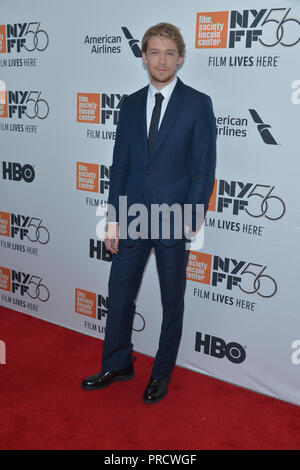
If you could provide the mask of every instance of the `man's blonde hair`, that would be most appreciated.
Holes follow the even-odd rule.
[[[156,25],[149,28],[145,33],[142,40],[142,52],[146,53],[149,39],[154,36],[159,37],[165,37],[171,39],[176,43],[179,55],[179,57],[183,57],[185,53],[185,44],[181,33],[179,29],[175,26],[171,24],[167,23],[160,23]]]

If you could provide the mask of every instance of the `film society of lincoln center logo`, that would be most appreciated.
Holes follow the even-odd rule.
[[[102,319],[102,317],[106,317],[107,307],[107,299],[102,298],[95,293],[80,289],[76,288],[75,291],[75,312],[95,319]]]
[[[101,320],[106,320],[108,311],[108,297],[81,289],[75,287],[75,312],[79,314],[83,315],[92,319]],[[145,321],[142,315],[135,311],[134,314],[134,320],[133,329],[136,333],[142,331],[145,327]],[[92,325],[86,322],[85,321],[85,325],[90,329],[94,329],[101,333],[106,331],[98,325]]]
[[[76,162],[76,189],[91,192],[104,194],[109,187],[109,176],[110,170],[106,165],[83,162]]]
[[[98,124],[100,123],[100,93],[77,93],[77,122],[95,123]]]
[[[206,48],[234,48],[238,46],[248,48],[252,48],[255,44],[260,46],[271,47],[280,45],[287,47],[294,46],[300,42],[300,21],[293,16],[293,12],[291,8],[279,8],[265,9],[254,9],[211,12],[198,12],[196,18],[196,29],[195,48],[201,49]]]
[[[260,264],[252,263],[227,257],[223,257],[206,253],[193,251],[191,249],[187,267],[187,279],[216,287],[222,286],[229,291],[238,288],[243,292],[247,294],[257,294],[265,299],[274,296],[277,291],[277,283],[269,274],[268,267]]]
[[[82,123],[106,124],[110,123],[115,126],[117,125],[121,104],[126,95],[119,94],[91,93],[77,93],[77,122]]]

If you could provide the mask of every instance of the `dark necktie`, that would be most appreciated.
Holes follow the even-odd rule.
[[[148,147],[149,155],[151,155],[155,142],[157,136],[160,118],[162,102],[164,98],[164,96],[160,93],[156,93],[155,96],[155,105],[152,114],[151,122],[150,124],[148,138]]]

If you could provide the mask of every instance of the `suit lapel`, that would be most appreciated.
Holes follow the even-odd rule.
[[[184,93],[184,85],[178,77],[177,83],[170,98],[169,102],[165,111],[164,116],[159,129],[153,151],[151,156],[149,160],[151,161],[155,156],[160,146],[166,137],[176,120],[182,107],[182,100]]]
[[[143,151],[144,159],[144,163],[146,167],[148,163],[148,159],[147,136],[147,131],[146,112],[147,98],[148,90],[148,86],[146,86],[146,87],[142,89],[141,94],[136,104],[137,121],[138,125],[139,133],[141,137]]]

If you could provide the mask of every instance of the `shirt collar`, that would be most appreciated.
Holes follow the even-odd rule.
[[[158,90],[153,86],[151,82],[149,84],[149,89],[150,97],[153,99],[156,93],[161,93],[164,97],[164,99],[168,99],[172,93],[172,92],[176,85],[178,79],[175,77],[173,81],[160,90]]]

